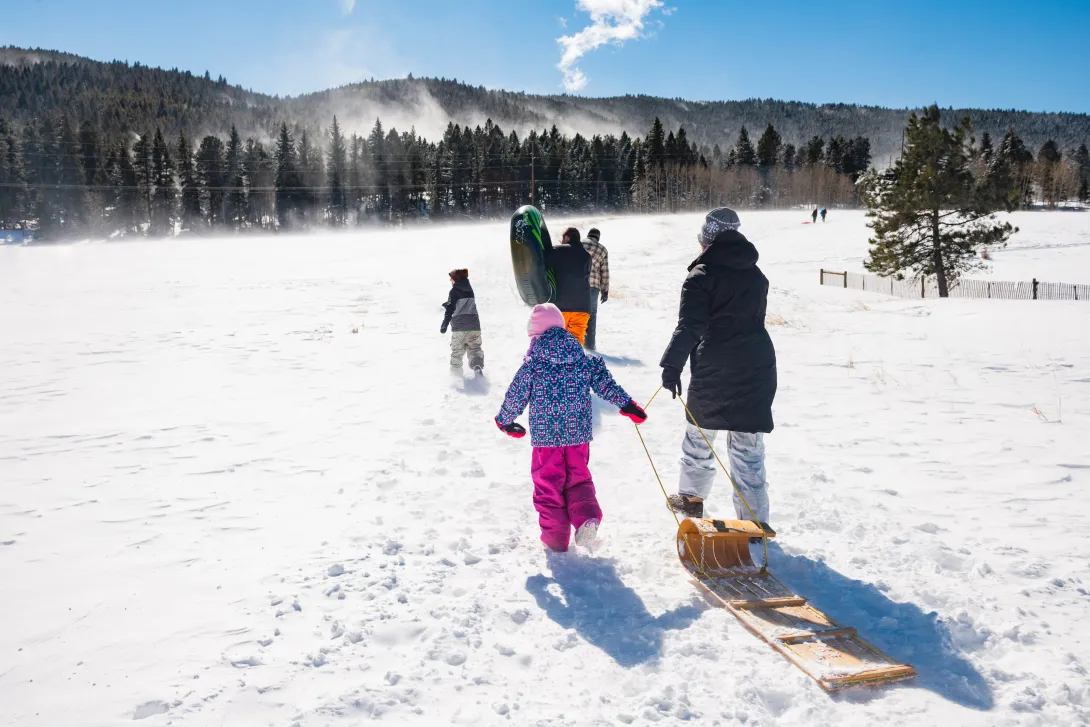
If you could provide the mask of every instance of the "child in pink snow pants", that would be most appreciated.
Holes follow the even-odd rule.
[[[594,541],[602,516],[589,467],[592,415],[591,392],[620,408],[622,414],[641,424],[648,416],[615,381],[600,358],[587,356],[576,338],[566,330],[562,312],[552,304],[535,306],[528,325],[528,332],[532,341],[526,357],[509,388],[502,407],[495,420],[498,427],[512,437],[521,438],[527,431],[515,421],[529,405],[530,432],[533,448],[531,473],[534,484],[533,502],[538,513],[542,542],[553,551],[567,551],[573,526],[577,545],[588,545]]]

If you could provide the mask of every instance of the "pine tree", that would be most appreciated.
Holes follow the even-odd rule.
[[[649,132],[645,143],[646,161],[648,167],[654,166],[661,169],[665,163],[667,154],[666,145],[666,138],[664,128],[660,119],[656,117]]]
[[[690,144],[685,130],[682,125],[678,130],[675,142],[677,148],[678,162],[685,166],[691,166],[697,162],[698,155]]]
[[[833,170],[838,174],[845,173],[844,163],[847,150],[847,140],[841,136],[837,136],[829,141],[825,151],[825,157],[824,162],[827,167]]]
[[[993,142],[989,133],[985,131],[982,133],[979,151],[980,155],[984,162],[990,164],[994,154]]]
[[[176,150],[177,168],[181,188],[180,217],[182,229],[194,230],[208,226],[201,210],[201,193],[194,165],[192,147],[184,133],[180,133]]]
[[[296,217],[298,210],[298,201],[301,182],[296,157],[295,145],[286,123],[282,122],[276,152],[275,200],[278,223],[281,228],[289,228]]]
[[[87,178],[80,155],[81,146],[79,136],[67,117],[62,116],[57,147],[57,193],[59,221],[59,229],[66,234],[84,234],[89,231],[90,209],[87,184]]]
[[[45,239],[56,239],[62,234],[63,216],[63,203],[61,195],[59,171],[60,161],[60,154],[58,134],[52,117],[46,115],[40,122],[39,144],[37,150],[27,152],[33,155],[34,163],[27,168],[31,178],[30,184],[37,190],[36,203],[33,214],[37,221],[38,233]]]
[[[864,202],[875,234],[870,241],[870,258],[864,266],[874,273],[902,278],[907,271],[914,275],[934,275],[937,279],[940,298],[949,296],[949,285],[962,273],[980,266],[978,252],[1004,244],[1015,229],[1008,223],[997,223],[992,213],[1000,208],[987,186],[975,178],[971,170],[971,126],[967,117],[952,131],[942,127],[939,108],[933,105],[920,116],[912,114],[906,127],[906,151],[892,168],[880,174],[872,172],[864,180]]]
[[[1033,155],[1025,146],[1021,138],[1015,133],[1014,129],[1010,129],[1003,139],[993,161],[992,177],[996,184],[1008,184],[1014,208],[1027,208],[1032,206],[1033,176]]]
[[[138,174],[126,143],[120,143],[115,152],[116,165],[111,183],[114,191],[113,200],[115,227],[119,234],[126,235],[139,232],[144,215],[145,202],[140,188]]]
[[[324,183],[323,176],[323,167],[321,155],[311,142],[307,131],[303,128],[297,146],[297,160],[302,186],[299,198],[299,206],[303,218],[307,224],[314,225],[318,220],[317,213]]]
[[[226,215],[225,224],[234,229],[238,229],[242,224],[245,216],[246,198],[246,184],[245,171],[243,163],[243,149],[242,142],[236,127],[232,124],[225,152],[225,172],[224,179],[228,187],[226,195]]]
[[[1062,159],[1062,155],[1055,140],[1049,139],[1042,146],[1037,155],[1036,181],[1041,191],[1041,195],[1049,208],[1055,208],[1061,194],[1055,182],[1059,165]]]
[[[23,209],[25,230],[35,225],[41,230],[45,196],[45,185],[52,182],[52,174],[49,170],[49,156],[43,133],[45,125],[32,120],[23,125],[21,149],[22,154],[24,182],[27,190],[24,200]]]
[[[347,192],[347,209],[351,210],[353,222],[359,224],[358,213],[363,202],[365,194],[364,186],[368,184],[370,165],[366,141],[363,137],[353,134],[351,142],[351,153]],[[445,201],[440,196],[440,183],[439,176],[437,173],[433,182],[434,189],[433,202],[437,206],[437,210],[442,208]],[[434,154],[437,168],[442,155],[442,141]]]
[[[847,141],[841,160],[841,167],[840,172],[849,176],[854,184],[859,179],[861,175],[869,169],[871,162],[870,140],[862,135]]]
[[[790,172],[794,170],[796,163],[797,148],[792,144],[788,143],[783,146],[781,154],[781,165],[786,171]]]
[[[376,119],[375,124],[368,138],[367,148],[371,163],[371,178],[367,196],[371,199],[372,207],[379,215],[389,219],[390,212],[387,164],[385,150],[386,136],[380,120]],[[463,161],[453,149],[461,148],[461,129],[456,125],[448,124],[448,134],[453,130],[458,138],[454,142],[455,146],[448,145],[450,159],[452,184],[460,193],[465,194],[465,186],[461,183],[462,171],[460,167]],[[465,209],[464,201],[460,206],[461,210]]]
[[[23,161],[13,125],[0,118],[0,229],[13,229],[20,228],[25,224],[26,182]]]
[[[281,218],[280,197],[282,190],[278,184],[280,167],[277,157],[268,155],[261,143],[249,137],[246,142],[243,160],[244,173],[247,180],[244,226],[263,229],[273,226],[275,220],[290,219],[290,211],[285,203],[284,211],[285,217]],[[286,189],[282,192],[287,195],[286,200],[290,200],[291,189]],[[289,138],[288,146],[293,152],[294,147]]]
[[[759,140],[756,148],[758,165],[763,169],[767,170],[776,166],[780,161],[780,157],[783,146],[782,138],[771,123],[769,123]]]
[[[157,127],[152,146],[152,172],[155,184],[152,200],[152,233],[159,235],[173,235],[175,230],[177,194],[174,165],[170,150],[164,140],[161,130]]]
[[[807,143],[805,148],[806,154],[806,165],[812,167],[824,163],[825,145],[825,140],[819,136],[813,136]]]
[[[1090,202],[1090,151],[1085,143],[1082,143],[1075,152],[1073,157],[1078,169],[1080,179],[1079,182],[1079,199],[1084,202]]]
[[[196,176],[200,189],[200,202],[203,213],[212,228],[221,228],[225,223],[225,206],[227,181],[225,177],[224,144],[217,136],[209,135],[203,138],[196,154]]]
[[[105,216],[105,209],[108,196],[108,181],[105,166],[105,156],[98,131],[89,120],[85,120],[80,124],[79,135],[80,155],[85,177],[86,197],[89,206],[87,210],[89,226],[93,229],[99,228]]]
[[[138,228],[147,225],[146,231],[150,232],[152,201],[155,179],[152,156],[152,138],[149,132],[145,131],[133,145],[133,163],[141,201]]]
[[[736,162],[738,165],[751,167],[757,165],[757,154],[750,140],[748,132],[745,126],[741,126],[737,143],[735,148],[736,152]]]
[[[347,151],[345,140],[335,115],[329,133],[330,139],[327,168],[328,172],[328,179],[329,215],[331,224],[336,227],[344,226],[346,220],[347,204],[346,179],[348,170]]]

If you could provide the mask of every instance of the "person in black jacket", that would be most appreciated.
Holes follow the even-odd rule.
[[[585,342],[587,327],[590,317],[590,286],[591,256],[582,245],[579,231],[574,226],[563,231],[562,244],[555,246],[547,253],[546,264],[553,278],[555,294],[551,302],[559,308],[564,316],[566,329],[576,337],[582,346]]]
[[[453,373],[462,373],[462,358],[468,353],[469,365],[473,371],[480,374],[484,365],[480,320],[478,314],[473,290],[468,279],[468,269],[454,269],[449,274],[452,286],[447,302],[442,305],[446,311],[439,331],[445,335],[449,326],[452,330],[450,367]]]
[[[777,387],[776,354],[765,324],[769,283],[757,265],[758,251],[738,230],[741,224],[735,211],[721,207],[709,213],[698,238],[703,251],[691,265],[682,289],[678,324],[661,361],[663,385],[675,398],[682,393],[681,373],[688,360],[691,371],[687,405],[691,415],[683,443],[678,494],[670,498],[673,509],[691,517],[703,517],[703,503],[710,492],[716,469],[715,457],[694,423],[714,442],[718,432],[727,432],[730,473],[754,514],[734,495],[737,518],[768,522],[769,510],[765,470],[763,434],[774,430],[771,408]]]

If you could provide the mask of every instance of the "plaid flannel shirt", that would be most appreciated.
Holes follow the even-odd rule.
[[[582,241],[584,247],[591,257],[591,269],[589,279],[590,286],[608,294],[609,286],[609,277],[608,254],[606,249],[602,244],[588,238]]]

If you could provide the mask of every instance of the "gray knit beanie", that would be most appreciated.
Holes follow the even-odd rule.
[[[698,241],[702,247],[707,247],[712,243],[718,234],[726,230],[738,230],[740,226],[740,221],[736,211],[726,207],[721,207],[710,212],[706,217],[702,228],[698,236]]]

